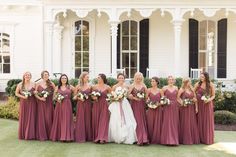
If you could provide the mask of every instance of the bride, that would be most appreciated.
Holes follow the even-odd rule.
[[[136,142],[137,141],[136,132],[136,122],[130,105],[127,99],[125,98],[124,98],[120,101],[116,101],[112,102],[109,106],[110,116],[109,127],[109,131],[108,136],[109,142],[132,144]],[[128,92],[128,87],[126,86],[124,82],[125,78],[124,74],[120,73],[117,77],[118,83],[114,85],[112,89],[114,92],[118,92],[118,90],[124,89]]]

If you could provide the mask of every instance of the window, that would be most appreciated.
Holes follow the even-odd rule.
[[[10,73],[10,36],[8,34],[4,33],[0,33],[0,74],[5,74]]]
[[[216,23],[213,21],[207,20],[203,20],[205,21],[201,21],[199,27],[199,44],[198,63],[198,68],[202,68],[203,70],[208,72],[211,78],[214,78],[215,64],[215,49],[216,29]]]
[[[89,22],[82,20],[78,20],[80,21],[75,22],[75,77],[78,78],[83,71],[89,71]]]
[[[128,78],[133,78],[135,73],[138,71],[138,60],[139,48],[138,44],[139,40],[139,36],[138,31],[139,33],[139,27],[138,22],[129,20],[121,23],[121,29],[120,33],[121,39],[120,37],[121,42],[120,46],[121,52],[120,58],[121,68],[125,68],[126,76],[127,74]]]

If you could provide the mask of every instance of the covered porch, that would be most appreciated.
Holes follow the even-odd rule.
[[[90,72],[91,77],[95,77],[99,73],[103,73],[115,77],[118,71],[124,70],[128,78],[132,78],[135,72],[140,70],[143,74],[156,75],[159,77],[165,77],[169,75],[173,75],[177,77],[183,77],[190,76],[191,69],[201,71],[208,71],[211,77],[217,79],[232,79],[236,78],[236,64],[233,57],[236,57],[234,40],[236,39],[236,14],[236,7],[228,5],[216,4],[215,6],[211,5],[192,4],[186,5],[174,4],[146,3],[127,4],[122,3],[96,4],[84,3],[72,5],[54,4],[51,3],[45,6],[44,20],[44,61],[45,59],[44,68],[53,73],[61,72],[66,73],[71,77],[78,77],[81,72],[85,70]]]

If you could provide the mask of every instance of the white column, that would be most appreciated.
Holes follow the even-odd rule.
[[[61,73],[62,71],[62,51],[61,53],[62,45],[61,47],[62,40],[61,42],[62,36],[62,31],[64,27],[62,26],[58,23],[57,22],[54,26],[53,33],[53,49],[52,64],[53,62],[52,69],[52,73]]]
[[[180,51],[181,45],[181,34],[182,24],[184,20],[182,19],[177,19],[179,20],[174,20],[172,21],[174,28],[174,37],[175,41],[174,45],[175,43],[174,50],[174,71],[175,77],[180,77],[181,73],[181,67],[180,69],[181,65],[180,58],[181,49]]]
[[[112,62],[112,76],[115,77],[116,77],[117,61],[117,33],[119,21],[110,21],[111,29],[111,44],[112,56],[111,54]]]
[[[53,28],[54,23],[53,21],[49,21],[44,23],[44,34],[45,32],[44,41],[44,67],[43,67],[44,69],[49,71],[51,74],[52,70],[52,44]]]

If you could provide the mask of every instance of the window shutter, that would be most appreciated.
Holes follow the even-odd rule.
[[[121,54],[120,49],[120,24],[118,24],[117,38],[117,67],[118,69],[121,68],[120,63],[120,52]]]
[[[139,58],[140,64],[139,66],[140,72],[142,72],[145,78],[146,74],[146,68],[148,68],[149,64],[149,19],[142,19],[144,20],[140,21],[140,46],[139,44],[140,52]]]
[[[199,27],[198,24],[199,22],[197,20],[193,19],[189,19],[189,77],[190,75],[191,68],[198,68],[198,31],[199,33],[198,28]]]
[[[226,18],[218,21],[218,36],[217,51],[217,78],[226,78],[227,70],[227,38],[227,20]]]

